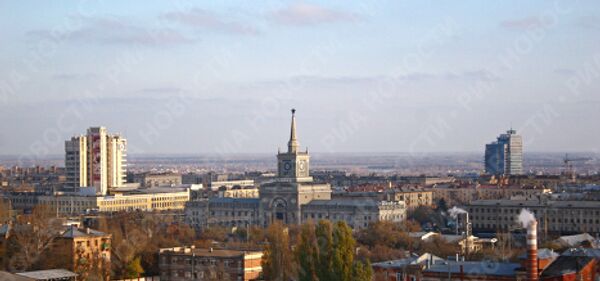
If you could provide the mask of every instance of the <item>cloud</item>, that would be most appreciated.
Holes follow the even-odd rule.
[[[60,31],[47,29],[34,30],[27,33],[31,38],[40,40],[63,41],[70,41],[100,44],[123,44],[146,45],[158,45],[162,46],[189,43],[193,41],[174,29],[160,26],[152,27],[137,25],[127,19],[113,16],[107,17],[91,17],[75,16],[71,19],[78,22],[77,24],[80,28]]]
[[[301,26],[306,25],[314,25],[327,23],[344,22],[349,22],[356,21],[360,19],[359,15],[331,9],[313,4],[300,2],[298,3],[294,3],[273,12],[269,15],[269,19],[280,24]]]
[[[524,30],[542,27],[547,24],[544,21],[538,17],[527,17],[523,18],[510,20],[506,20],[500,23],[500,26],[507,29],[514,30]]]
[[[140,92],[147,93],[179,93],[184,91],[183,89],[176,87],[156,87],[154,88],[145,88],[140,90]]]
[[[598,30],[600,30],[600,18],[596,16],[583,16],[585,17],[580,17],[577,21],[577,26],[587,29]]]
[[[572,69],[566,68],[558,68],[553,71],[554,73],[565,76],[571,76],[576,74],[576,71]]]
[[[499,79],[494,74],[487,70],[481,69],[479,70],[466,71],[459,73],[448,73],[446,74],[446,78],[451,79],[461,79],[475,81],[493,81]]]
[[[358,84],[371,85],[379,83],[409,82],[445,81],[451,81],[462,80],[467,82],[478,81],[484,81],[486,82],[499,80],[493,74],[486,70],[472,70],[472,71],[437,73],[416,72],[401,74],[393,76],[391,75],[365,76],[329,76],[301,75],[293,76],[286,79],[281,79],[264,81],[258,83],[264,85],[283,84],[296,83],[310,85],[356,85]]]
[[[187,92],[185,89],[177,87],[165,86],[163,87],[158,87],[144,88],[139,90],[138,93],[142,94],[144,98],[145,97],[162,98],[176,96],[181,96],[186,92]]]
[[[191,27],[232,34],[254,35],[259,33],[257,29],[254,26],[235,21],[226,20],[211,12],[203,9],[195,8],[187,11],[173,12],[166,13],[161,16],[164,19]]]
[[[56,74],[52,75],[52,79],[59,80],[67,80],[71,81],[78,80],[85,80],[93,78],[97,76],[96,74],[90,73],[62,73],[60,74]]]

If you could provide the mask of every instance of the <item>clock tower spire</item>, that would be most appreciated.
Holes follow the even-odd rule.
[[[299,145],[299,143],[297,139],[296,130],[296,123],[295,114],[296,110],[295,109],[291,109],[292,115],[291,128],[290,139],[288,143],[288,153],[296,153],[298,149]]]

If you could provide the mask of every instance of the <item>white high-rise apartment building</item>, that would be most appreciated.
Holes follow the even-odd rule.
[[[125,183],[126,173],[126,140],[119,135],[108,135],[105,127],[92,127],[87,130],[87,135],[75,136],[65,142],[65,162],[67,181],[67,186],[74,188],[77,187],[95,187],[97,195],[106,195],[110,188],[121,186]]]

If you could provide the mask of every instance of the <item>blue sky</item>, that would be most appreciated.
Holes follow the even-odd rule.
[[[63,140],[94,125],[103,125],[128,137],[131,153],[197,153],[272,152],[286,142],[290,108],[297,108],[301,144],[322,152],[386,152],[482,151],[485,144],[512,125],[524,136],[528,151],[598,151],[600,135],[596,121],[600,118],[599,74],[600,64],[600,4],[596,1],[265,1],[260,3],[241,1],[0,1],[0,116],[3,120],[0,132],[0,154],[42,155],[63,153]]]

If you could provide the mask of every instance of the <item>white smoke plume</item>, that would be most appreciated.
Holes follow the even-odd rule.
[[[532,221],[535,221],[535,215],[530,211],[526,209],[522,209],[520,213],[517,218],[517,220],[521,223],[524,228],[527,228]]]
[[[467,213],[467,211],[463,209],[459,208],[455,206],[448,210],[448,212],[452,218],[456,218],[458,215]]]

